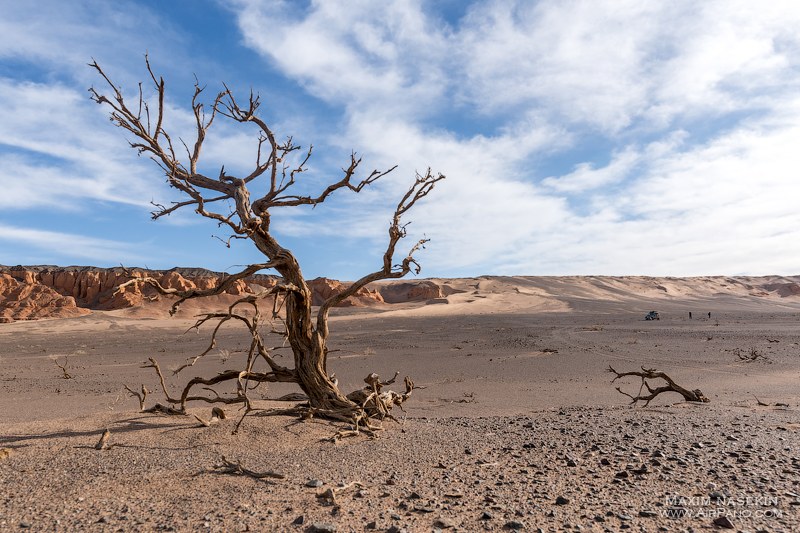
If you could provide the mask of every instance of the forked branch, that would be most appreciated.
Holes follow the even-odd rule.
[[[407,235],[406,226],[402,221],[402,216],[419,201],[430,193],[438,182],[446,178],[443,174],[434,175],[429,168],[424,175],[417,174],[415,181],[397,205],[388,230],[388,241],[386,250],[383,257],[383,265],[381,269],[364,276],[341,292],[332,296],[321,305],[317,318],[317,328],[323,338],[328,336],[327,320],[330,309],[356,293],[370,283],[388,279],[399,279],[411,272],[419,273],[420,267],[414,257],[415,253],[424,247],[429,239],[423,239],[414,244],[399,264],[394,264],[395,251],[399,241]]]
[[[659,395],[666,392],[674,392],[682,395],[685,401],[690,402],[695,402],[706,403],[710,401],[702,392],[700,389],[688,390],[676,384],[673,379],[663,372],[653,369],[649,369],[642,366],[640,371],[619,372],[609,365],[608,371],[616,375],[611,383],[620,378],[628,376],[635,376],[641,379],[640,387],[638,392],[635,396],[622,391],[620,387],[616,387],[617,391],[631,399],[631,403],[635,404],[639,401],[644,401],[645,407],[655,398]],[[653,379],[659,379],[663,380],[667,383],[662,386],[653,388],[647,380]],[[643,394],[644,389],[648,390],[648,394]]]

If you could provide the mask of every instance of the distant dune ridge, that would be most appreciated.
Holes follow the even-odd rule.
[[[711,300],[720,305],[741,308],[751,308],[767,301],[793,308],[800,305],[800,276],[725,277],[715,276],[682,278],[631,276],[589,276],[531,277],[483,276],[476,278],[444,279],[412,279],[372,284],[342,303],[342,307],[371,307],[389,310],[407,308],[402,304],[451,304],[446,306],[427,305],[426,313],[461,313],[536,311],[564,312],[580,307],[587,311],[596,306],[598,311],[637,310],[652,306],[686,305]],[[160,270],[38,265],[34,266],[0,266],[0,322],[49,318],[72,318],[98,311],[119,311],[129,316],[142,317],[164,316],[173,300],[159,295],[148,287],[129,287],[114,295],[115,288],[133,277],[146,275],[156,278],[165,288],[213,288],[223,274],[200,268],[178,268]],[[238,297],[275,284],[278,278],[268,275],[257,275],[235,284],[226,294],[201,301],[186,302],[183,313],[189,314],[230,304]],[[309,280],[315,306],[346,288],[349,283],[325,278]]]

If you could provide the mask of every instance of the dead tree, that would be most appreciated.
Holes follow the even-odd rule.
[[[648,369],[642,366],[640,371],[619,372],[609,366],[608,371],[615,374],[612,384],[618,379],[627,376],[636,376],[641,378],[641,383],[640,388],[636,396],[623,392],[619,386],[615,389],[622,394],[632,399],[631,403],[635,404],[639,401],[644,401],[646,407],[657,395],[667,392],[675,392],[682,395],[685,401],[692,402],[706,403],[710,401],[702,392],[700,389],[690,390],[684,388],[678,385],[665,373],[654,369]],[[653,389],[647,379],[663,379],[667,384]],[[643,395],[643,389],[647,389],[649,394]]]
[[[301,194],[296,186],[313,152],[311,147],[304,151],[289,138],[282,142],[258,113],[261,98],[251,92],[242,106],[227,86],[207,105],[200,101],[205,89],[196,82],[191,103],[196,127],[193,142],[177,141],[164,129],[165,103],[165,81],[154,72],[146,55],[145,66],[155,89],[153,103],[144,97],[141,83],[132,107],[126,102],[121,89],[95,61],[90,64],[107,85],[107,93],[90,87],[91,100],[109,109],[111,122],[131,135],[130,146],[155,162],[162,170],[168,184],[179,191],[181,198],[168,206],[154,204],[153,220],[188,207],[230,232],[231,239],[247,239],[264,255],[265,261],[224,276],[214,288],[182,290],[164,288],[154,279],[142,276],[121,285],[148,284],[162,294],[177,297],[171,309],[172,315],[185,300],[222,294],[235,283],[263,270],[272,270],[281,275],[277,285],[240,298],[226,310],[200,315],[194,327],[215,322],[209,348],[181,368],[190,366],[214,347],[218,330],[228,321],[243,323],[251,338],[250,348],[241,367],[209,378],[195,377],[186,383],[179,398],[168,395],[159,365],[153,360],[148,365],[156,370],[169,403],[184,413],[188,401],[245,405],[245,414],[253,408],[247,392],[264,382],[296,382],[308,398],[304,415],[323,415],[355,423],[355,428],[368,427],[371,414],[381,417],[410,396],[413,383],[407,379],[405,394],[380,392],[369,377],[373,392],[359,402],[342,393],[327,368],[328,317],[332,308],[371,282],[402,277],[421,268],[413,256],[428,240],[416,241],[402,259],[395,261],[396,247],[407,234],[403,216],[445,177],[428,171],[423,175],[419,174],[397,205],[389,223],[387,246],[379,269],[362,277],[321,304],[315,315],[312,309],[312,294],[294,254],[279,243],[271,229],[271,214],[275,208],[313,206],[323,203],[339,190],[357,193],[395,169],[374,170],[363,178],[356,177],[362,160],[353,153],[342,174],[317,195]],[[221,165],[217,177],[206,176],[199,170],[202,148],[209,130],[217,120],[228,120],[253,129],[257,139],[252,169],[245,175],[234,176]],[[293,367],[278,364],[260,332],[268,321],[272,332],[283,336],[293,352]],[[221,396],[211,387],[228,382],[235,384],[235,392]],[[270,302],[270,312],[262,316],[261,303]]]

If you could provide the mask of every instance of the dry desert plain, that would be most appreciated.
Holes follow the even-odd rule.
[[[96,311],[78,318],[0,323],[0,530],[65,531],[704,531],[800,531],[800,298],[797,278],[486,277],[434,281],[448,287],[447,299],[334,310],[329,366],[345,391],[358,389],[367,373],[411,375],[417,385],[401,423],[384,422],[385,430],[374,440],[362,436],[329,442],[338,427],[322,420],[249,415],[235,435],[236,409],[228,407],[229,418],[207,428],[193,418],[141,413],[137,402],[123,387],[145,384],[152,392],[147,404],[162,400],[153,371],[139,367],[150,356],[169,369],[205,349],[210,328],[184,333],[193,322],[187,314],[174,318],[140,310]],[[701,389],[711,401],[705,404],[684,403],[678,394],[662,394],[647,406],[633,406],[615,387],[634,394],[639,384],[635,377],[611,383],[610,365],[621,371],[651,366],[666,372],[684,387]],[[242,330],[223,328],[218,349],[168,383],[172,388],[195,375],[209,376],[231,365],[248,345]],[[260,407],[286,406],[273,400],[297,388],[271,385],[258,390]],[[223,457],[255,472],[273,472],[281,477],[253,478],[222,467]],[[105,428],[110,431],[109,449],[94,449]],[[189,410],[208,419],[210,407],[202,403]],[[650,309],[660,312],[660,321],[643,321]]]

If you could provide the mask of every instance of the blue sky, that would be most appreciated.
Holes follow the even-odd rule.
[[[154,165],[128,148],[125,136],[88,97],[87,87],[103,84],[86,64],[95,58],[132,99],[145,76],[144,52],[167,83],[167,125],[172,136],[192,140],[190,99],[195,75],[213,96],[224,82],[243,99],[251,89],[262,94],[262,114],[278,135],[315,149],[303,186],[310,193],[339,178],[352,150],[363,156],[363,172],[399,165],[396,171],[360,195],[336,194],[323,207],[276,212],[272,228],[281,242],[296,253],[307,277],[354,279],[379,266],[391,209],[417,172],[429,167],[448,176],[410,216],[408,247],[424,235],[432,241],[418,256],[425,277],[495,275],[749,275],[800,274],[800,4],[794,1],[602,1],[307,1],[228,0],[0,2],[0,162],[0,264],[190,266],[229,271],[262,258],[243,241],[228,249],[212,236],[228,237],[222,230],[188,211],[152,222],[149,202],[177,200]],[[254,132],[220,121],[215,124],[201,162],[208,172],[245,172],[254,163]]]

